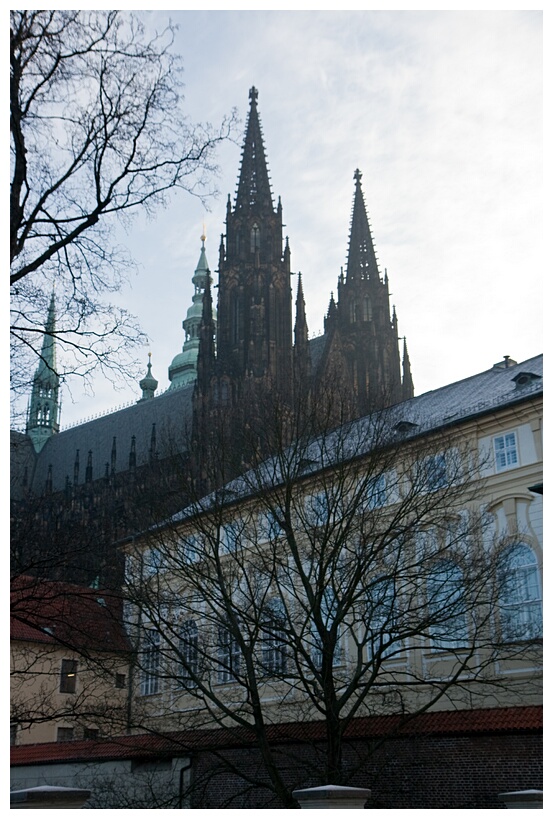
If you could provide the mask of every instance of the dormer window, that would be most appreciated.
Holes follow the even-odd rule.
[[[519,372],[512,380],[515,384],[517,389],[526,387],[530,384],[542,379],[541,376],[530,372]]]
[[[400,434],[405,434],[413,431],[419,426],[415,423],[404,420],[402,420],[395,425],[394,428],[395,431]]]

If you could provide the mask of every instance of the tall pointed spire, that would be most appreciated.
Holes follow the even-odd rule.
[[[301,271],[298,274],[298,283],[296,305],[296,316],[294,332],[294,337],[296,348],[298,345],[305,344],[308,340],[308,330],[306,316],[305,301],[304,297]]]
[[[414,397],[414,386],[411,371],[410,361],[407,349],[406,339],[404,336],[403,355],[403,367],[402,390],[402,396],[404,400]]]
[[[309,338],[301,273],[299,272],[296,305],[296,315],[294,333],[294,339],[295,341],[293,351],[294,373],[294,391],[297,399],[301,400],[305,399],[309,386],[311,370],[311,359],[309,345]]]
[[[59,391],[60,381],[57,369],[55,343],[56,321],[55,296],[52,292],[45,329],[39,363],[34,375],[27,427],[27,431],[36,451],[39,453],[52,434],[59,432]]]
[[[219,262],[217,345],[217,365],[219,374],[234,379],[233,395],[242,394],[242,379],[248,379],[247,390],[252,391],[252,377],[260,389],[269,382],[283,394],[291,390],[292,348],[292,297],[290,283],[290,248],[287,240],[283,251],[282,219],[283,211],[281,200],[274,209],[257,105],[258,91],[254,86],[249,92],[250,106],[243,149],[235,207],[227,207],[226,234],[221,243]]]
[[[211,275],[206,255],[205,244],[206,237],[204,228],[201,237],[201,248],[199,260],[192,279],[194,290],[191,307],[187,310],[187,315],[182,324],[185,334],[185,340],[182,347],[182,352],[176,355],[169,368],[168,375],[171,382],[171,389],[179,388],[195,381],[197,373],[197,365],[199,350],[200,327],[202,319],[203,299],[207,281],[211,279]],[[215,318],[212,316],[214,324],[216,324]]]
[[[255,210],[261,213],[274,210],[261,127],[257,107],[258,90],[253,86],[249,91],[250,107],[243,149],[241,166],[236,198],[236,211],[243,210]]]
[[[209,275],[205,282],[205,287],[202,298],[202,311],[201,320],[198,332],[199,340],[197,363],[197,387],[205,391],[208,389],[211,376],[215,373],[215,322],[213,316],[213,307],[211,291],[211,281]]]
[[[351,281],[358,279],[379,279],[378,266],[361,186],[362,173],[357,168],[354,174],[355,186],[354,200],[351,225],[346,278]]]

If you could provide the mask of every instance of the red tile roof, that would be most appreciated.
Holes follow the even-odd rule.
[[[235,728],[179,731],[161,735],[149,734],[119,737],[107,740],[92,740],[15,746],[11,748],[11,766],[17,766],[38,763],[52,763],[67,761],[99,760],[185,754],[194,751],[238,747],[255,743],[253,732]],[[414,716],[411,720],[401,723],[403,717],[395,715],[357,718],[351,724],[345,735],[349,738],[373,738],[394,735],[405,736],[466,734],[523,731],[538,731],[542,729],[542,706],[537,706],[430,712]],[[320,721],[305,723],[286,723],[270,726],[268,730],[270,741],[281,743],[325,740],[325,723]]]
[[[27,576],[19,576],[11,581],[11,603],[10,636],[12,640],[36,642],[73,647],[78,650],[125,652],[130,648],[121,620],[121,601],[112,593],[78,586],[64,582],[43,580]]]

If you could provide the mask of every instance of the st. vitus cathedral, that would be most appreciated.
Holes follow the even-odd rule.
[[[51,532],[52,550],[72,552],[72,543],[86,530],[94,549],[85,548],[77,568],[61,558],[55,571],[43,570],[81,582],[111,583],[112,542],[139,525],[140,513],[154,514],[150,487],[163,488],[163,512],[174,511],[186,501],[186,487],[205,463],[203,449],[217,413],[223,413],[228,425],[253,429],[268,406],[311,407],[334,392],[340,423],[413,397],[413,385],[405,340],[401,362],[396,313],[390,311],[388,277],[379,271],[362,190],[362,173],[356,169],[347,265],[338,277],[337,298],[331,295],[322,335],[309,339],[301,274],[297,278],[294,306],[291,282],[291,254],[288,238],[283,237],[282,203],[273,201],[259,115],[257,89],[250,88],[250,103],[235,202],[227,201],[226,232],[220,239],[216,311],[203,235],[199,262],[193,276],[194,300],[183,323],[185,343],[169,367],[170,388],[158,396],[150,361],[141,385],[142,397],[133,405],[60,432],[59,385],[52,334],[55,330],[55,301],[51,300],[41,361],[35,375],[25,433],[12,433],[12,494],[16,524],[14,553],[24,562],[21,543],[37,543],[33,561],[45,540],[44,527]],[[247,452],[237,452],[237,461],[247,467]]]

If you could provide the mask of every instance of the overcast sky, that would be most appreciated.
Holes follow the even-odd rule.
[[[542,16],[540,11],[299,11],[172,11],[171,18],[180,25],[176,46],[184,61],[185,105],[191,120],[217,122],[235,106],[245,126],[250,86],[259,88],[258,105],[275,202],[280,194],[294,272],[302,271],[310,335],[320,334],[330,297],[346,257],[356,167],[362,171],[364,192],[382,275],[387,268],[401,335],[407,336],[416,395],[482,371],[509,355],[519,362],[542,352]],[[184,341],[182,322],[192,298],[192,276],[199,257],[202,226],[205,222],[207,256],[212,270],[216,270],[228,192],[235,196],[241,146],[228,144],[220,154],[220,196],[206,213],[198,200],[181,193],[151,224],[138,219],[125,239],[140,267],[121,300],[139,319],[151,343],[136,355],[146,363],[149,349],[160,392],[169,386],[167,368]],[[140,397],[138,383],[116,392],[110,383],[95,382],[95,397],[81,396],[79,383],[73,385],[73,402],[64,388],[62,426]],[[162,26],[167,12],[141,12],[150,26]]]

